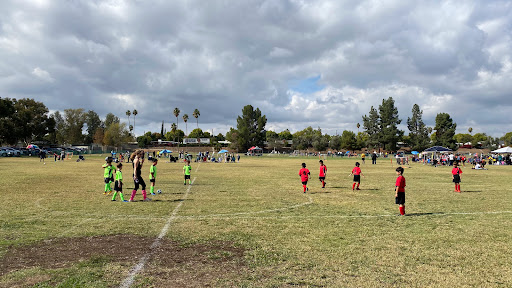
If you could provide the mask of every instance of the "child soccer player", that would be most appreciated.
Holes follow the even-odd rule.
[[[106,162],[103,166],[102,164],[102,168],[104,168],[104,174],[105,190],[104,195],[111,194],[112,192],[111,185],[110,183],[114,181],[113,174],[114,168],[112,165],[112,161],[113,161],[111,157],[107,157],[105,160]]]
[[[462,170],[458,167],[458,163],[456,161],[453,165],[454,167],[452,170],[452,175],[453,181],[455,184],[455,192],[461,193],[460,186],[461,179],[459,175],[463,173]]]
[[[112,199],[112,201],[116,201],[116,197],[118,192],[119,192],[120,198],[122,202],[127,202],[129,201],[125,200],[122,192],[123,179],[122,172],[122,163],[118,163],[117,165],[117,169],[115,177],[114,189],[114,193]]]
[[[299,175],[301,178],[302,183],[304,190],[304,192],[305,194],[307,190],[308,192],[307,184],[310,173],[310,171],[306,168],[306,164],[304,163],[302,163],[302,169],[300,169],[299,174]]]
[[[325,188],[326,183],[325,181],[327,169],[328,168],[324,165],[323,160],[321,160],[319,161],[320,165],[319,180],[321,183],[322,181],[322,188]]]
[[[186,181],[188,178],[189,182],[189,185],[191,185],[191,171],[190,160],[185,160],[185,164],[187,164],[183,167],[184,179],[184,185],[186,185]]]
[[[354,176],[353,179],[353,185],[352,190],[361,190],[359,189],[360,181],[360,176],[363,175],[360,168],[359,169],[360,163],[358,162],[356,162],[354,167],[350,175],[348,176]],[[357,186],[356,188],[356,184],[357,182]]]
[[[403,176],[404,169],[401,167],[396,168],[396,170],[398,176],[396,180],[395,187],[395,203],[399,205],[400,216],[401,215],[405,215],[405,193],[406,181],[404,177]]]
[[[156,180],[156,176],[157,172],[156,165],[158,164],[158,160],[157,158],[153,158],[153,163],[150,167],[150,176],[149,174],[150,182],[151,182],[150,191],[151,195],[156,195],[154,192],[154,188]]]

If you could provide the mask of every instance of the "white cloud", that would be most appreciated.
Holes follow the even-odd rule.
[[[404,122],[415,102],[423,109],[425,121],[431,126],[438,112],[449,112],[462,130],[470,124],[496,136],[512,130],[512,124],[502,123],[502,119],[508,119],[509,97],[512,90],[512,6],[509,2],[481,1],[347,1],[255,0],[231,2],[215,1],[161,1],[149,4],[143,1],[33,1],[8,1],[3,4],[0,20],[0,92],[6,97],[27,97],[42,101],[52,110],[81,107],[96,111],[101,115],[114,111],[122,120],[125,110],[139,109],[136,132],[161,130],[153,123],[172,122],[171,111],[175,106],[190,115],[195,108],[201,110],[200,127],[224,133],[230,126],[234,126],[243,106],[249,104],[260,108],[269,120],[268,128],[300,130],[310,125],[332,133],[336,130],[354,128],[371,106],[377,107],[385,97],[394,97]],[[298,79],[307,79],[320,74],[323,90],[312,94],[303,94],[290,91],[289,82]],[[482,111],[482,116],[471,111]]]
[[[53,82],[56,80],[52,78],[49,72],[44,70],[39,67],[35,67],[31,73],[37,77],[45,81],[49,82]]]

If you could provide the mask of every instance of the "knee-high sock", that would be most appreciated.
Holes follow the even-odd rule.
[[[116,200],[115,199],[118,192],[116,190],[113,195],[112,200]],[[122,193],[121,194],[122,196]]]
[[[147,197],[146,190],[142,190],[143,197],[144,201]]]
[[[124,196],[122,192],[119,192],[120,197],[121,201],[125,202],[123,201],[125,201]]]
[[[353,186],[352,188],[354,191],[356,183],[353,183]]]
[[[105,192],[108,192],[110,187],[110,184],[107,184],[106,182],[105,187]]]
[[[326,181],[322,180],[322,186],[325,187],[325,182]]]
[[[132,193],[131,198],[130,196],[130,201],[134,201],[133,200],[136,194],[137,190],[133,190]]]
[[[401,215],[405,215],[405,207],[404,206],[400,206],[399,208],[400,212]]]
[[[154,186],[150,186],[150,193],[153,194],[154,194]]]
[[[357,183],[357,188],[359,188],[360,183]]]
[[[306,192],[306,185],[303,185],[304,192]]]

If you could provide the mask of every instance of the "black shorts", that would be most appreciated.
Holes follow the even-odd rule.
[[[307,185],[308,181],[302,181],[303,186],[304,185]]]
[[[154,178],[152,179],[150,179],[151,184],[152,183],[155,183],[156,179]]]
[[[122,192],[122,183],[119,183],[119,181],[115,181],[114,187],[114,191]]]
[[[104,178],[105,185],[106,184],[108,184],[112,182],[112,178]]]
[[[395,197],[395,204],[405,204],[405,192],[398,192],[397,195],[399,196]]]
[[[461,182],[460,175],[453,175],[453,182],[455,183],[459,183]]]
[[[142,177],[139,176],[137,179],[137,181],[134,180],[134,184],[135,184],[134,190],[138,190],[139,189],[139,185],[142,186],[142,190],[145,190],[146,189],[146,185],[145,182]]]
[[[354,175],[353,182],[357,182],[360,183],[360,175]]]
[[[190,176],[192,175],[184,175],[184,179],[190,179]]]
[[[325,180],[326,177],[325,176],[323,177],[319,177],[319,180]]]

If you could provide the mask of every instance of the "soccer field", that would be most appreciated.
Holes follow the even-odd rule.
[[[491,165],[487,171],[477,171],[462,167],[462,193],[455,193],[449,167],[434,168],[415,163],[405,169],[406,187],[406,217],[398,217],[398,206],[394,204],[395,165],[388,159],[379,159],[377,165],[362,164],[361,191],[352,191],[352,179],[349,175],[357,159],[327,159],[327,187],[322,189],[318,177],[318,158],[272,157],[242,157],[240,163],[191,163],[193,185],[183,185],[182,163],[159,162],[156,188],[164,192],[143,203],[140,190],[132,203],[113,202],[103,194],[103,157],[87,156],[85,162],[47,160],[45,166],[36,158],[0,158],[1,187],[0,234],[0,287],[129,287],[235,287],[512,287],[512,202],[510,182],[512,167]],[[311,171],[308,193],[304,195],[298,172],[303,161]],[[131,164],[124,164],[125,198],[129,198],[133,186]],[[143,166],[143,177],[149,185],[149,161]]]

